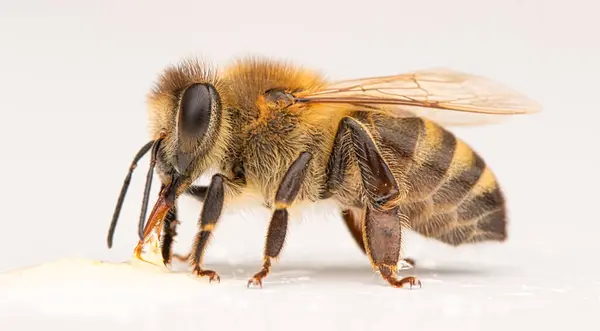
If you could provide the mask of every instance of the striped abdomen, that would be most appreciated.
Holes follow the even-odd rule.
[[[376,128],[374,133],[379,139],[381,152],[396,176],[402,195],[400,204],[403,214],[407,216],[406,222],[418,233],[452,245],[490,240],[504,240],[506,236],[506,213],[504,199],[495,177],[482,158],[468,146],[451,133],[435,123],[421,118],[414,117],[397,119],[375,115],[372,119]]]

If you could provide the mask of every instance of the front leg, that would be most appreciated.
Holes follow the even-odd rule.
[[[161,252],[164,264],[168,266],[171,262],[171,256],[172,247],[174,242],[174,238],[177,234],[177,225],[180,223],[177,219],[177,205],[175,204],[168,212],[164,220],[163,227],[163,236],[161,244]]]
[[[204,203],[207,195],[208,186],[197,186],[193,185],[188,188],[184,193],[184,194],[194,198],[198,201]],[[233,181],[245,185],[245,175],[242,163],[238,162],[234,164],[232,169],[233,175]],[[172,257],[180,261],[188,261],[192,254],[191,250],[187,255],[173,254]],[[176,227],[180,222],[177,222],[173,225]],[[172,231],[175,233],[175,230]]]
[[[278,188],[275,199],[275,210],[271,219],[267,234],[266,243],[264,253],[264,260],[261,271],[255,274],[253,278],[249,280],[248,285],[259,285],[262,289],[262,280],[270,273],[271,260],[278,257],[284,244],[287,230],[288,218],[288,208],[296,198],[306,175],[307,168],[312,156],[309,152],[302,152],[298,158],[293,162],[284,176]]]
[[[204,202],[208,190],[208,186],[192,186],[183,194],[190,196],[194,198],[200,202]],[[188,261],[191,256],[191,250],[188,254],[184,255],[178,254],[176,253],[172,254],[172,258],[181,262]],[[168,233],[172,232],[176,236],[176,228],[180,223],[177,221],[172,223],[172,229]],[[172,243],[172,238],[169,238],[169,243]],[[168,248],[169,255],[171,250],[172,249]],[[165,236],[165,242],[168,240]],[[169,258],[170,261],[171,256],[170,254]],[[162,249],[165,250],[165,248]]]
[[[224,200],[224,183],[226,178],[220,174],[215,174],[212,178],[204,199],[203,207],[199,221],[199,231],[195,239],[191,256],[191,264],[193,272],[198,276],[208,276],[211,283],[214,279],[219,282],[220,278],[217,273],[211,270],[204,270],[201,266],[205,250],[213,231],[220,217]]]

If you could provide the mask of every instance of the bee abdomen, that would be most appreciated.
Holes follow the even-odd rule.
[[[417,117],[378,121],[378,132],[381,138],[383,149],[396,155],[386,159],[397,176],[404,194],[399,206],[414,230],[424,235],[453,245],[486,240],[504,240],[506,236],[506,216],[504,199],[495,177],[482,158],[470,147],[459,139],[454,134],[433,122]]]
[[[452,245],[457,245],[491,240],[502,241],[506,239],[506,213],[504,196],[493,173],[477,153],[468,148],[456,154],[454,159],[461,158],[463,162],[455,162],[448,173],[444,182],[428,200],[432,208],[422,214],[420,218],[414,218],[413,227],[416,231],[426,236],[431,237]]]

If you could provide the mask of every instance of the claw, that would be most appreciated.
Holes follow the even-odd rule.
[[[209,276],[209,283],[211,283],[216,280],[216,282],[220,283],[220,276],[215,272],[211,270],[206,270],[198,269],[194,270],[194,274],[199,277]]]
[[[399,287],[403,287],[407,282],[409,285],[409,289],[411,289],[417,285],[418,284],[420,289],[422,287],[421,282],[420,280],[415,277],[411,276],[401,279],[399,282],[398,281]]]
[[[408,284],[409,289],[411,289],[417,285],[418,284],[420,289],[422,287],[421,282],[420,280],[413,276],[410,276],[399,279],[394,275],[384,275],[384,279],[388,281],[388,283],[394,287],[399,288],[404,288],[404,285]]]
[[[414,279],[414,278],[410,280],[409,285],[409,289],[411,289],[418,284],[420,289],[421,287],[422,289],[421,281],[417,279]]]
[[[254,277],[248,281],[247,288],[251,287],[249,286],[251,285],[256,286],[258,285],[262,290],[262,280],[260,278]]]

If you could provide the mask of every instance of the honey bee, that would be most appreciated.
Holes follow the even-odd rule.
[[[271,269],[273,260],[279,257],[286,238],[289,206],[329,199],[335,203],[354,240],[368,257],[374,270],[393,287],[421,285],[416,277],[398,277],[403,230],[410,230],[453,246],[488,241],[504,241],[507,237],[507,216],[505,199],[494,173],[479,154],[445,127],[453,125],[476,125],[518,114],[532,114],[542,109],[538,104],[522,95],[484,77],[442,68],[428,69],[388,76],[332,81],[320,73],[288,62],[260,57],[243,57],[218,70],[193,57],[167,67],[148,96],[150,132],[151,139],[136,155],[125,180],[109,230],[108,243],[110,248],[117,219],[132,172],[140,158],[151,150],[151,166],[148,172],[139,224],[140,240],[134,252],[138,256],[154,228],[162,236],[161,253],[164,265],[171,263],[171,247],[178,223],[176,200],[182,195],[190,195],[203,202],[197,233],[188,259],[193,273],[219,282],[218,273],[202,268],[205,251],[219,221],[223,206],[247,195],[258,196],[272,213],[267,233],[262,267],[247,283],[260,286]],[[162,189],[144,227],[150,184],[154,170],[160,178]],[[193,183],[209,170],[215,171],[208,186],[198,186]]]

